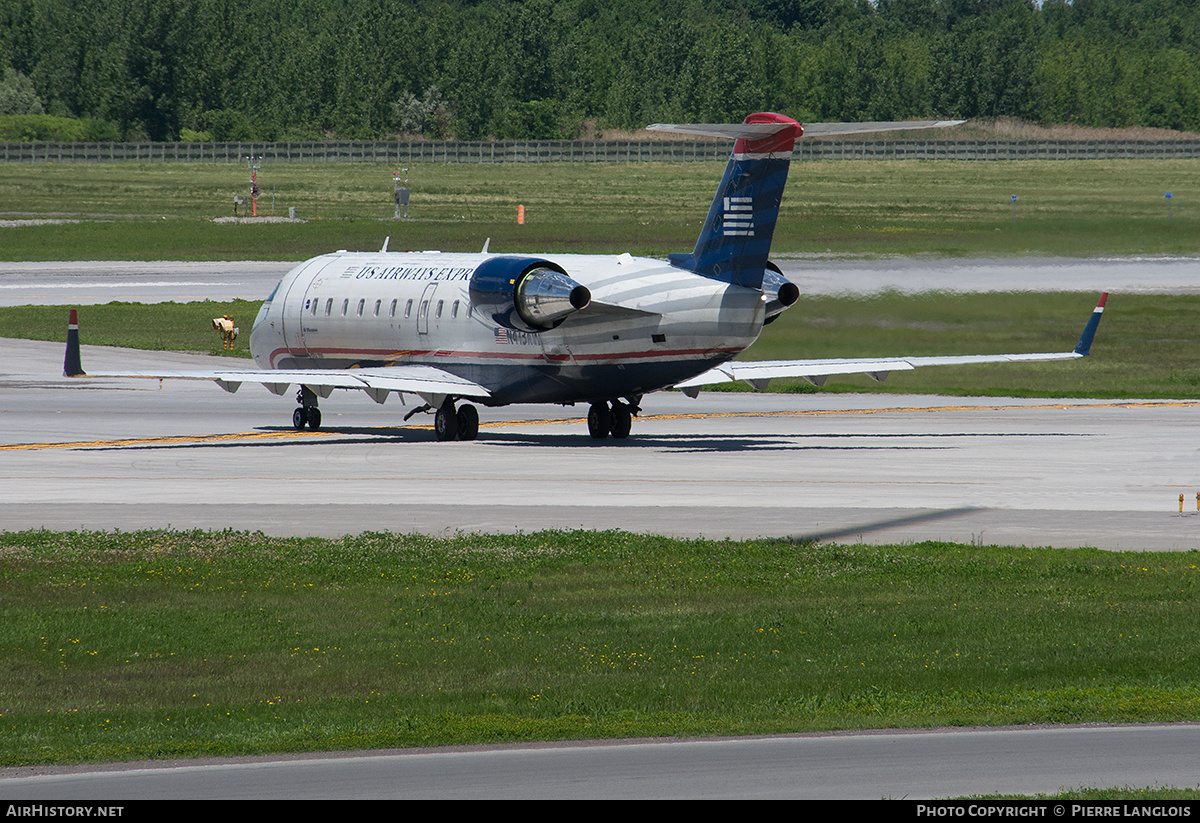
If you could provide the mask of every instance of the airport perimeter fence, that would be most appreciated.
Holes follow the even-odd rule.
[[[251,157],[267,162],[365,162],[395,164],[444,163],[647,162],[725,161],[731,148],[726,141],[394,141],[279,142],[263,143],[0,143],[0,161],[10,163],[57,162],[187,162],[244,163]],[[1042,140],[936,140],[841,141],[812,139],[797,143],[796,160],[876,159],[881,160],[911,159],[976,161],[1037,159],[1041,160],[1172,159],[1200,157],[1200,140],[1116,140],[1098,141]]]

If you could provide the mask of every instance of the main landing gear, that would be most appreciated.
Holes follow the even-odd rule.
[[[479,417],[477,409],[472,405],[466,404],[456,409],[454,397],[446,397],[442,404],[435,412],[434,429],[437,440],[442,441],[462,440],[471,441],[477,438],[479,426]],[[426,404],[409,412],[404,418],[405,422],[416,414],[433,411],[432,405]]]
[[[601,440],[606,438],[611,434],[614,439],[624,439],[628,437],[631,431],[632,419],[641,409],[633,402],[627,403],[615,399],[609,402],[598,402],[591,405],[588,415],[588,427],[590,436],[594,439]]]
[[[475,406],[466,404],[456,409],[453,398],[447,398],[435,413],[435,433],[438,441],[449,441],[457,439],[471,442],[477,438],[479,426],[479,415]]]
[[[293,412],[293,425],[296,430],[302,430],[306,425],[313,430],[319,429],[321,422],[321,413],[318,407],[318,395],[306,386],[302,386],[297,393],[297,402],[301,405]]]

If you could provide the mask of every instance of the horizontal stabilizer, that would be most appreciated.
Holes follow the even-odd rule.
[[[785,122],[757,122],[753,123],[729,124],[654,124],[647,126],[647,130],[702,136],[721,137],[720,138],[758,140],[772,136],[788,128],[794,128],[793,124]]]
[[[811,137],[844,135],[950,127],[964,124],[966,120],[922,120],[920,121],[895,121],[848,123],[810,123],[804,125],[805,135]]]
[[[916,120],[912,121],[899,121],[807,123],[803,125],[803,135],[811,137],[828,136],[952,127],[963,124],[966,120]],[[648,126],[647,130],[690,135],[756,140],[771,136],[789,127],[787,123],[742,123],[738,124],[655,124]]]

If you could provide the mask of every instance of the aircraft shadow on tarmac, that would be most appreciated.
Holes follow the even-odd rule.
[[[648,450],[676,453],[708,453],[824,451],[943,451],[958,448],[952,444],[941,445],[936,442],[972,438],[1029,438],[1090,437],[1095,435],[1075,433],[969,432],[859,433],[820,433],[749,435],[641,434],[620,440],[596,440],[585,434],[502,432],[482,432],[478,441],[464,445],[468,447],[505,446],[593,448]],[[332,426],[302,436],[259,440],[241,439],[236,435],[198,435],[194,442],[166,442],[150,439],[140,442],[117,442],[82,447],[90,451],[231,448],[323,447],[364,445],[433,443],[428,427]],[[295,434],[291,427],[258,427],[246,437],[264,434]],[[453,445],[437,444],[441,449]],[[917,441],[906,444],[897,441]]]
[[[951,450],[958,447],[951,444],[920,443],[921,440],[977,438],[1082,436],[1071,434],[993,433],[813,433],[753,436],[715,435],[656,435],[632,437],[621,445],[642,445],[679,453],[698,452],[763,451],[917,451]],[[865,441],[879,440],[885,442],[876,444],[862,443],[852,444],[845,441]],[[893,441],[914,440],[919,442],[905,445]]]

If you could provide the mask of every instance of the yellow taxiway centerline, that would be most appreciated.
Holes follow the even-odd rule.
[[[1175,401],[1126,401],[1026,404],[883,407],[855,409],[786,410],[751,412],[705,412],[640,416],[639,421],[648,421],[735,418],[789,417],[927,412],[1042,410],[1081,408],[1135,408],[1200,406],[1200,401],[1179,400]],[[76,448],[83,448],[213,443],[231,441],[328,436],[343,433],[334,428],[327,430],[248,432],[209,435],[171,436],[104,440],[14,444],[0,444],[0,451]],[[573,417],[560,419],[522,419],[481,423],[480,428],[577,424],[586,422],[585,418]],[[403,428],[430,429],[429,425],[403,426]]]

